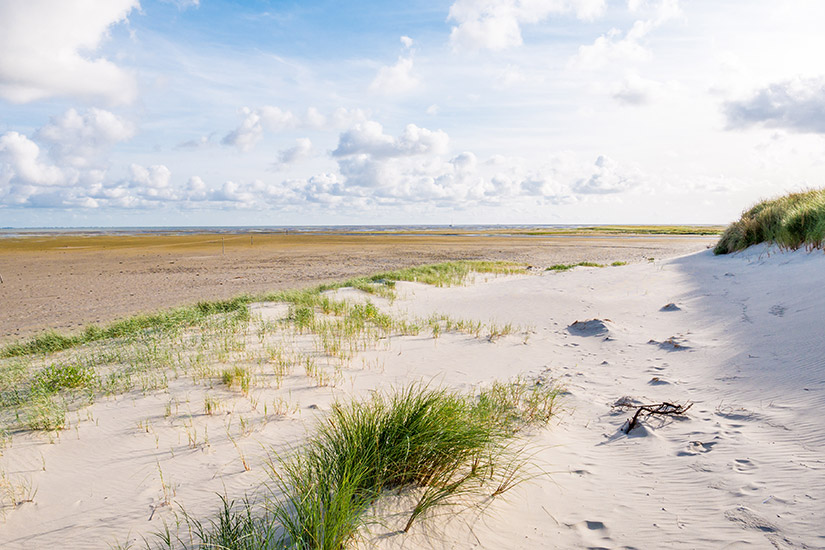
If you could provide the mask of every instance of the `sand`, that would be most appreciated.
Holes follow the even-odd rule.
[[[72,426],[51,443],[46,436],[16,435],[0,460],[6,476],[38,488],[32,500],[6,511],[0,530],[1,548],[104,548],[136,541],[174,522],[179,505],[197,517],[206,517],[220,506],[216,492],[234,498],[262,492],[267,454],[295,446],[335,401],[367,395],[370,390],[418,381],[470,392],[492,381],[522,376],[551,378],[567,389],[552,424],[526,436],[541,474],[479,508],[455,507],[401,535],[395,510],[363,536],[358,548],[640,548],[825,548],[825,483],[825,427],[818,412],[825,408],[825,364],[823,360],[821,275],[825,266],[823,252],[778,252],[760,246],[732,256],[714,257],[709,251],[620,267],[576,269],[559,273],[538,271],[510,277],[481,276],[471,285],[446,289],[399,282],[400,298],[393,303],[373,298],[380,307],[397,315],[426,316],[436,312],[497,325],[513,323],[515,332],[494,340],[453,333],[397,337],[357,356],[331,386],[319,387],[297,369],[279,387],[259,388],[249,398],[221,386],[170,378],[169,389],[132,393],[99,402],[72,415]],[[618,402],[642,404],[664,401],[693,405],[682,418],[649,419],[628,435],[621,430],[632,411],[613,407]],[[223,412],[209,416],[202,412],[205,393],[221,396]],[[255,314],[274,320],[287,313],[282,305],[257,305]],[[341,290],[338,296],[364,300],[357,291]],[[264,415],[262,402],[273,404]],[[284,409],[273,415],[275,402]],[[290,344],[305,345],[300,336]]]
[[[605,237],[558,236],[526,237],[476,237],[468,235],[385,235],[281,234],[231,235],[203,234],[167,235],[134,235],[46,236],[0,239],[0,344],[49,329],[77,330],[91,323],[107,323],[127,316],[210,299],[226,299],[242,293],[304,287],[408,266],[460,259],[510,260],[545,266],[559,263],[628,261],[638,262],[650,257],[660,258],[703,249],[715,240],[711,237],[633,236]]]

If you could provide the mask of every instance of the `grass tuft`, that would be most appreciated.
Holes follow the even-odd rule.
[[[783,248],[796,249],[804,246],[809,249],[822,248],[825,240],[825,189],[820,189],[786,195],[775,199],[761,201],[743,213],[740,219],[732,223],[723,233],[714,249],[715,254],[725,254],[742,250],[752,245],[764,242],[773,243]]]
[[[221,548],[227,550],[255,548],[344,550],[366,523],[371,506],[387,492],[408,494],[415,501],[408,513],[404,532],[434,508],[481,495],[497,496],[522,480],[520,472],[527,462],[510,443],[514,435],[525,426],[546,424],[552,413],[558,389],[551,385],[518,380],[512,383],[498,383],[474,397],[415,384],[392,393],[378,393],[363,401],[335,405],[329,417],[321,423],[307,444],[273,471],[276,493],[282,495],[277,502],[268,502],[256,512],[248,500],[238,507],[224,499],[218,518],[204,523],[187,516],[188,531],[197,541],[191,548]],[[176,547],[168,531],[158,535],[168,549]]]
[[[597,267],[601,268],[606,266],[602,264],[592,262],[584,261],[573,264],[556,264],[552,266],[546,268],[545,271],[555,271],[557,272],[570,270],[576,267]]]

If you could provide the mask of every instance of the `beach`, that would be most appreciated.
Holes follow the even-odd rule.
[[[523,262],[540,266],[587,261],[603,263],[647,261],[648,257],[660,258],[706,248],[715,240],[706,236],[555,236],[517,237],[459,235],[215,234],[51,235],[0,240],[0,343],[48,330],[75,331],[91,323],[103,324],[132,315],[192,303],[200,300],[227,299],[245,292],[253,293],[292,288],[302,288],[403,267],[451,260],[478,259]]]
[[[617,266],[576,268],[557,272],[539,268],[513,274],[477,274],[458,287],[399,281],[391,298],[342,287],[325,295],[330,299],[374,305],[386,315],[422,325],[417,333],[394,326],[386,332],[364,332],[342,352],[311,331],[295,328],[296,308],[283,303],[252,304],[249,325],[215,325],[213,347],[183,333],[168,343],[154,339],[156,357],[118,393],[70,409],[64,431],[12,434],[0,459],[6,479],[21,502],[5,506],[0,541],[2,548],[83,548],[142,547],[144,538],[168,528],[186,531],[183,512],[199,519],[215,518],[222,494],[229,500],[264,498],[273,457],[294,451],[335,406],[416,383],[475,395],[496,381],[522,380],[557,386],[561,392],[549,425],[527,429],[519,438],[531,460],[521,483],[498,497],[468,497],[413,524],[409,533],[400,532],[409,513],[404,499],[390,494],[370,512],[379,515],[353,542],[357,548],[823,548],[825,429],[815,413],[825,405],[825,376],[820,352],[822,298],[819,288],[825,257],[821,251],[782,251],[762,245],[723,257],[704,250]],[[638,406],[665,402],[689,407],[682,415],[642,417],[640,425],[626,433],[627,423]],[[67,351],[54,361],[105,356],[105,347]],[[149,346],[141,340],[117,349],[122,361]],[[238,366],[249,374],[246,388],[225,375]],[[613,260],[606,252],[590,251],[589,259]],[[331,315],[316,308],[315,320]],[[190,359],[198,349],[202,360]]]

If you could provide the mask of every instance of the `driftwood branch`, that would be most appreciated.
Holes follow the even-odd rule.
[[[633,417],[627,421],[626,425],[623,429],[624,433],[627,434],[639,425],[640,421],[644,418],[654,415],[665,416],[681,416],[692,407],[693,403],[690,402],[684,405],[680,405],[667,402],[636,406],[636,411]],[[623,405],[627,407],[631,405]]]

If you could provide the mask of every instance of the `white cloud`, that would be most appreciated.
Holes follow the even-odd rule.
[[[758,125],[770,128],[784,129],[792,132],[825,134],[825,76],[816,78],[797,79],[774,83],[756,91],[753,95],[746,99],[724,103],[724,111],[729,129],[740,129]]]
[[[312,143],[310,139],[306,138],[297,138],[295,146],[280,151],[278,155],[278,164],[282,165],[293,164],[308,157],[312,151]]]
[[[642,177],[638,170],[628,170],[619,166],[617,162],[607,156],[599,156],[596,160],[588,177],[580,179],[571,186],[573,192],[581,194],[610,194],[623,192],[642,183]]]
[[[171,177],[171,171],[164,165],[154,165],[147,168],[133,163],[130,167],[130,175],[128,179],[128,185],[138,197],[152,201],[156,201],[161,200],[166,201],[179,199],[178,194],[174,188],[170,185]]]
[[[648,35],[655,29],[682,14],[677,0],[660,0],[656,5],[648,9],[649,18],[636,20],[630,29],[625,34],[615,28],[595,40],[593,44],[581,46],[574,61],[576,65],[589,69],[597,69],[613,63],[639,62],[649,59],[652,55],[644,43]],[[632,11],[640,11],[647,3],[632,2],[629,6]]]
[[[115,144],[130,139],[134,134],[134,128],[132,124],[108,111],[92,108],[81,114],[72,108],[60,116],[52,117],[50,123],[36,131],[36,138],[48,144],[51,157],[62,165],[67,165],[77,168],[82,168],[91,164],[106,150]]]
[[[110,27],[125,20],[132,10],[139,7],[138,0],[108,0],[104,1],[64,0],[57,2],[46,0],[0,1],[0,97],[16,103],[24,103],[54,96],[66,96],[102,98],[112,103],[129,103],[136,96],[136,83],[133,76],[103,57],[94,57],[94,52],[106,36]]]
[[[656,81],[645,79],[635,74],[628,74],[622,81],[613,87],[612,96],[614,100],[624,105],[639,106],[652,103],[660,93],[662,85]]]
[[[264,136],[265,132],[278,132],[291,129],[306,128],[316,130],[346,128],[357,122],[366,120],[367,116],[366,112],[358,108],[350,109],[339,107],[328,116],[323,115],[317,108],[313,107],[308,108],[303,118],[287,110],[274,106],[266,105],[255,109],[244,107],[238,111],[243,118],[238,127],[225,135],[221,140],[221,144],[236,147],[242,151],[250,151]]]
[[[520,25],[537,23],[554,14],[574,13],[579,19],[588,20],[595,19],[604,13],[606,5],[605,0],[457,0],[450,8],[448,19],[457,23],[451,30],[450,41],[454,50],[502,50],[523,44]]]
[[[340,135],[338,146],[332,153],[334,157],[340,157],[356,155],[368,155],[372,157],[392,157],[433,154],[437,155],[445,153],[448,146],[449,138],[446,133],[440,130],[433,131],[410,124],[406,126],[403,133],[397,138],[384,134],[382,125],[372,120],[357,124],[350,129]]]
[[[395,65],[380,68],[375,78],[370,84],[369,89],[371,92],[389,95],[394,95],[406,93],[414,89],[419,85],[419,80],[413,73],[413,69],[414,63],[411,55],[406,57],[400,57]]]
[[[402,36],[401,41],[406,51],[406,55],[401,55],[395,65],[381,67],[369,87],[370,92],[388,95],[395,95],[407,93],[416,88],[420,84],[419,80],[413,73],[414,64],[412,47],[414,42],[410,37]]]
[[[0,181],[5,181],[6,186],[13,183],[31,186],[53,186],[65,184],[65,178],[60,168],[46,163],[41,159],[40,150],[37,144],[19,133],[13,131],[0,135],[0,170],[2,175]]]
[[[360,108],[349,109],[342,107],[338,107],[328,118],[329,122],[328,127],[334,129],[346,128],[351,126],[356,123],[364,121],[368,119],[368,113]]]

